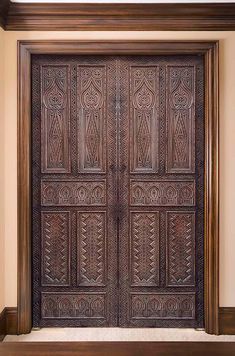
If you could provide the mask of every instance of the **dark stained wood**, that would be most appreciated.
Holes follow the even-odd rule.
[[[218,252],[219,248],[218,239],[218,143],[218,43],[205,41],[162,42],[150,41],[107,41],[94,42],[84,41],[21,41],[19,45],[19,74],[18,78],[19,86],[18,144],[18,316],[19,320],[18,327],[18,333],[28,333],[31,329],[31,251],[30,216],[30,201],[31,197],[30,178],[30,144],[31,114],[30,110],[31,102],[31,78],[30,74],[31,62],[31,54],[35,53],[44,54],[140,54],[148,55],[169,54],[203,54],[205,58],[206,87],[205,94],[207,104],[205,109],[206,117],[206,138],[205,191],[206,195],[205,204],[206,213],[205,222],[206,226],[205,235],[205,280],[204,284],[205,292],[205,328],[208,333],[218,333],[218,271],[219,267],[218,260]]]
[[[0,5],[0,28],[1,26],[4,30],[5,28],[5,27],[7,19],[8,12],[10,4],[10,0],[1,0]]]
[[[6,334],[6,308],[4,308],[2,312],[0,314],[0,343],[3,340]]]
[[[115,61],[112,57],[76,56],[34,56],[32,63],[32,181],[33,190],[32,213],[33,269],[33,327],[54,326],[116,326],[118,317],[117,306],[118,299],[117,278],[117,222],[114,215],[116,203],[116,177],[115,173],[116,154],[116,126],[114,102],[115,94]],[[37,258],[40,250],[41,259]]]
[[[205,270],[205,317],[206,331],[209,333],[219,333],[219,282],[219,96],[218,92],[219,86],[219,66],[218,62],[219,54],[218,55],[219,45],[217,41],[210,50],[209,49],[205,57],[206,69],[206,78],[205,97],[206,103],[205,112],[206,116],[205,135],[205,147],[206,151],[205,156]]]
[[[21,40],[17,42],[19,47],[23,51],[23,55],[28,52],[29,58],[30,60],[32,54],[93,54],[100,55],[98,54],[107,55],[145,55],[192,54],[196,53],[204,55],[208,53],[212,50],[212,53],[217,41],[194,41],[190,40],[178,41],[163,41],[129,40],[125,41],[107,40],[93,41],[85,40],[77,41],[69,40],[65,41],[55,40],[56,41],[48,40]]]
[[[31,330],[31,292],[32,294],[31,285],[31,178],[31,166],[30,162],[31,158],[31,93],[30,85],[31,79],[31,61],[30,52],[21,47],[20,56],[18,56],[18,126],[17,130],[18,138],[18,147],[17,151],[18,155],[17,161],[18,167],[17,172],[18,176],[17,180],[18,204],[18,264],[17,272],[18,274],[17,283],[18,295],[17,293],[18,321],[18,333],[29,333]],[[27,87],[24,83],[28,83]]]
[[[41,153],[42,168],[40,173],[71,173],[70,148],[69,144],[70,126],[70,107],[69,103],[70,99],[69,93],[70,81],[70,73],[68,65],[55,66],[57,67],[42,66],[41,70],[42,72],[41,85],[42,115],[42,133],[40,142],[42,146]],[[55,131],[58,135],[52,135]]]
[[[2,341],[7,334],[12,335],[16,335],[17,333],[17,308],[11,307],[7,307],[1,312],[0,317],[0,341]]]
[[[6,356],[39,356],[43,355],[52,356],[120,356],[159,356],[196,356],[200,355],[215,356],[233,356],[235,352],[235,343],[224,342],[81,342],[77,343],[71,342],[68,343],[64,342],[40,342],[36,343],[30,342],[7,343],[0,343],[0,354]]]
[[[17,309],[16,307],[7,307],[6,310],[6,334],[12,335],[16,335],[17,333],[17,327],[18,319],[17,321],[18,316]]]
[[[197,281],[203,279],[203,178],[204,146],[203,79],[204,65],[202,56],[115,56],[44,56],[33,56],[32,69],[32,173],[33,200],[32,204],[33,274],[33,326],[111,326],[204,327],[203,288]],[[195,269],[195,256],[201,256],[198,260]],[[170,157],[170,169],[165,157]],[[120,243],[119,252],[116,245],[119,239]],[[130,159],[133,165],[129,174]],[[170,278],[166,283],[166,272]],[[198,168],[195,173],[195,159]],[[165,136],[170,144],[166,145]]]
[[[116,30],[114,31],[127,30],[141,31],[158,30],[227,30],[231,31],[235,29],[235,4],[186,4],[146,4],[55,4],[30,4],[11,3],[6,25],[7,30],[73,30]]]
[[[203,57],[197,56],[140,56],[117,59],[117,71],[121,73],[119,82],[120,92],[117,107],[120,107],[120,134],[119,175],[119,242],[120,308],[120,325],[136,327],[203,327],[203,290],[197,284],[197,280],[203,279],[203,267],[199,260],[195,269],[195,256],[203,256],[203,163],[204,159],[203,144],[204,139],[203,90]],[[196,157],[196,172],[194,162]],[[197,145],[193,137],[197,139]]]
[[[219,332],[220,334],[235,335],[235,308],[233,307],[221,307],[219,310]]]

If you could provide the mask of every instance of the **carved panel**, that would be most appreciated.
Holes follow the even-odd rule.
[[[58,319],[64,319],[62,318],[71,319],[104,319],[106,316],[106,304],[105,293],[75,293],[71,292],[67,293],[51,293],[42,293],[41,298],[42,298],[41,309],[42,318],[45,319],[49,318]]]
[[[104,180],[100,181],[42,181],[41,186],[41,204],[45,206],[102,206],[106,204],[106,184]]]
[[[194,319],[195,315],[195,295],[188,293],[176,293],[172,294],[168,293],[131,293],[131,318],[136,319]]]
[[[94,286],[105,285],[106,254],[106,212],[77,212],[78,228],[78,285],[85,286]]]
[[[159,283],[159,212],[131,212],[131,273],[132,285],[139,286],[157,286]]]
[[[130,121],[131,125],[130,149],[131,155],[131,171],[133,172],[140,173],[157,172],[158,168],[158,119],[159,77],[159,71],[157,66],[140,66],[138,67],[131,67],[130,71],[131,87],[130,99],[131,113]]]
[[[70,158],[69,135],[70,106],[69,103],[69,66],[42,66],[41,92],[42,118],[41,138],[42,142],[41,148],[42,158],[42,166],[41,168],[43,173],[66,173],[70,172]]]
[[[195,169],[195,113],[195,70],[194,66],[168,66],[167,69],[168,84],[167,97],[167,142],[168,140],[167,149],[167,159],[166,168],[168,173],[194,173]]]
[[[177,212],[167,212],[167,286],[195,286],[195,212]]]
[[[100,172],[105,171],[106,122],[106,68],[103,66],[90,66],[78,66],[78,100],[80,133],[78,138],[79,154],[79,166],[81,172]]]
[[[42,285],[61,286],[70,284],[70,212],[55,212],[43,211],[41,216],[42,234]]]
[[[137,181],[131,180],[130,187],[130,201],[131,205],[138,206],[195,206],[195,181]]]

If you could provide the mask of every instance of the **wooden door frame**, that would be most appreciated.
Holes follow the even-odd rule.
[[[31,55],[36,54],[61,54],[92,55],[162,55],[191,54],[204,56],[205,70],[205,200],[204,269],[205,332],[212,334],[219,334],[219,208],[219,126],[218,63],[218,41],[47,41],[43,40],[39,41],[18,41],[18,170],[17,174],[18,194],[18,314],[18,334],[30,333],[32,325],[31,275],[32,271],[31,262]]]

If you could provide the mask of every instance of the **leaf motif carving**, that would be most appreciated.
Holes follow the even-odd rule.
[[[132,113],[133,137],[130,141],[132,154],[132,168],[133,172],[152,172],[157,171],[158,163],[158,147],[157,142],[158,132],[157,128],[158,124],[157,106],[158,88],[157,84],[158,72],[156,67],[146,67],[137,67],[138,69],[132,69],[131,73],[132,93],[131,99],[132,107]]]
[[[105,167],[104,156],[105,152],[104,147],[106,141],[105,132],[106,121],[105,112],[106,88],[105,89],[106,74],[105,69],[99,67],[81,66],[78,71],[80,80],[79,81],[79,97],[81,98],[79,102],[80,110],[80,127],[79,144],[80,148],[79,157],[79,166],[81,171],[94,173],[96,172],[103,171]]]
[[[184,67],[180,66],[178,67],[170,66],[168,69],[168,78],[169,88],[167,92],[168,110],[167,128],[168,132],[167,159],[167,173],[194,173],[195,167],[195,159],[194,155],[195,149],[195,139],[194,135],[195,117],[195,112],[194,71],[194,67]]]
[[[70,171],[69,137],[69,110],[68,95],[69,97],[68,88],[68,68],[64,66],[60,67],[43,67],[42,76],[42,91],[41,95],[42,105],[42,133],[43,143],[41,148],[42,152],[42,171],[45,173],[66,172]]]

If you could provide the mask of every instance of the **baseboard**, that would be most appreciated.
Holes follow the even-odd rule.
[[[221,307],[219,310],[219,328],[220,334],[235,335],[235,307]]]
[[[0,341],[2,341],[7,334],[10,335],[16,335],[17,333],[17,308],[15,307],[7,307],[1,312],[0,317]]]
[[[0,314],[0,343],[3,340],[6,334],[6,323],[5,312],[5,308]]]

